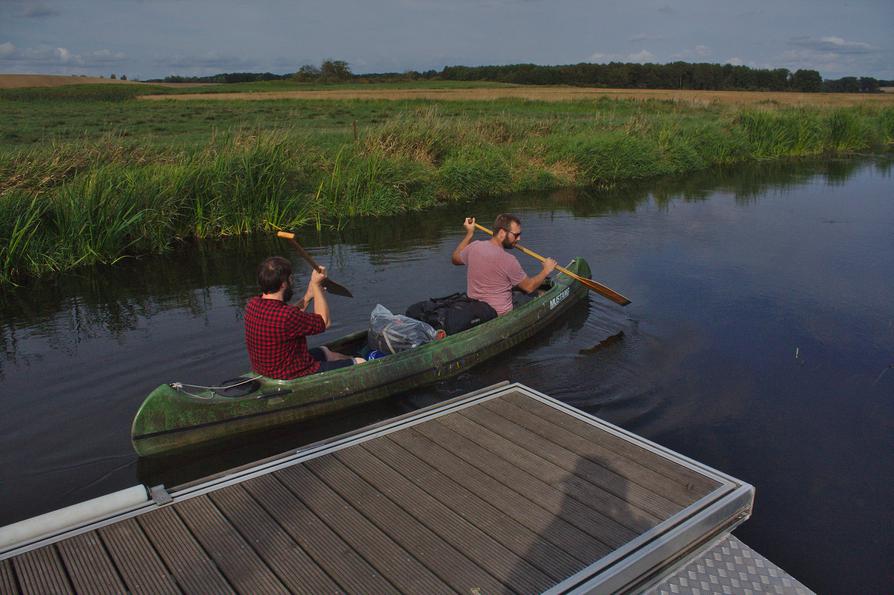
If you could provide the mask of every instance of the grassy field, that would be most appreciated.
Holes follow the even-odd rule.
[[[693,100],[642,93],[636,98],[552,96],[550,100],[499,96],[500,92],[575,91],[481,84],[392,84],[301,87],[304,99],[272,99],[282,93],[293,94],[296,83],[252,83],[206,87],[213,94],[188,101],[146,101],[138,98],[164,93],[168,99],[199,90],[145,85],[74,85],[0,90],[0,284],[44,273],[167,250],[179,241],[309,225],[338,226],[348,217],[382,215],[513,192],[572,186],[611,186],[626,180],[677,174],[735,162],[890,150],[894,137],[894,105],[880,105],[868,95],[860,105],[824,104],[826,96],[813,96],[817,105],[794,105],[781,94],[760,94],[762,100]],[[375,94],[376,98],[319,98],[318,93]],[[218,93],[236,88],[254,101],[241,101]],[[452,95],[448,101],[417,97],[421,95]]]

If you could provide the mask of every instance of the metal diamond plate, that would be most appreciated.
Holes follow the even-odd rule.
[[[676,595],[681,594],[702,595],[715,594],[729,595],[765,593],[783,595],[795,594],[804,595],[814,593],[798,581],[730,534],[717,542],[703,553],[683,566],[676,572],[648,590],[647,595]]]

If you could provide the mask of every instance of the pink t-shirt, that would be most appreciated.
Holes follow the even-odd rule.
[[[486,302],[494,308],[499,316],[512,310],[512,288],[527,277],[517,259],[502,248],[489,240],[479,240],[471,243],[460,253],[460,258],[467,267],[467,295],[472,298]]]

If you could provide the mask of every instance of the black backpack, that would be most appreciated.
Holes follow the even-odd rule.
[[[487,303],[470,298],[464,293],[460,292],[441,298],[433,298],[411,305],[406,312],[406,316],[426,322],[436,329],[443,329],[448,336],[468,329],[498,317],[496,311]]]

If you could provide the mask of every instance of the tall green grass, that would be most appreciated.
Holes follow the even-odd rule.
[[[44,209],[44,204],[38,196],[28,197],[22,193],[15,192],[0,196],[0,283],[10,283],[20,276],[34,271],[33,260],[35,251],[31,249],[31,244],[37,234]]]
[[[428,103],[367,107],[338,102],[337,110],[366,110],[373,116],[361,129],[358,137],[326,127],[268,130],[240,126],[217,131],[201,144],[137,143],[127,130],[92,138],[0,150],[0,283],[9,283],[42,273],[165,251],[180,241],[305,226],[339,226],[350,217],[383,215],[428,208],[442,202],[467,201],[514,191],[542,190],[564,186],[612,186],[623,181],[673,175],[744,161],[890,150],[894,143],[894,108],[813,108],[749,110],[683,107],[662,103],[601,100],[558,105],[518,101],[462,106]],[[315,117],[313,112],[300,112],[301,117]]]

